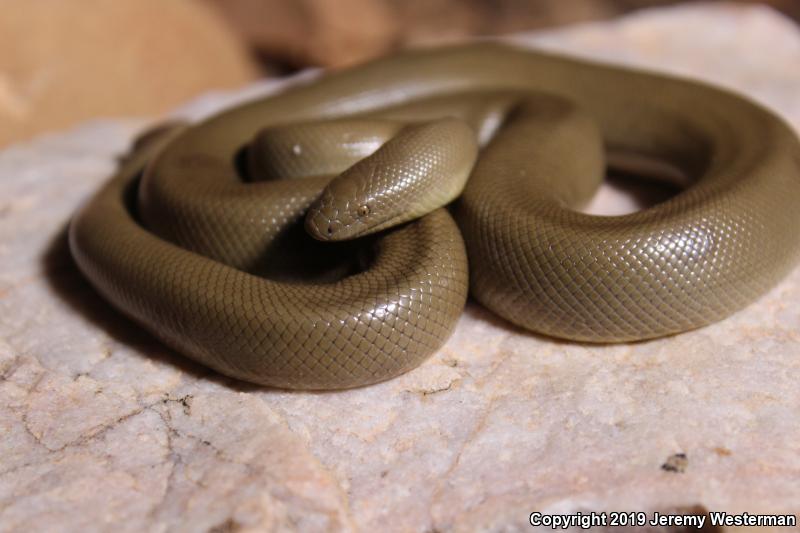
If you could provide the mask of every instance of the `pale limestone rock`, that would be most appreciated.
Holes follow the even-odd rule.
[[[307,530],[502,531],[527,530],[528,513],[627,510],[655,511],[701,505],[710,510],[797,513],[800,509],[800,386],[800,269],[757,303],[718,324],[674,337],[643,343],[603,347],[553,341],[516,329],[471,303],[448,345],[418,369],[385,384],[339,393],[302,393],[267,390],[225,379],[170,352],[106,305],[74,269],[65,246],[63,228],[76,207],[104,181],[142,122],[107,120],[0,152],[0,519],[0,530],[229,531]],[[577,27],[519,39],[551,48],[696,76],[744,91],[800,126],[800,33],[772,11],[722,5],[647,12],[616,22]],[[275,89],[270,83],[240,94],[210,96],[180,111],[194,118],[235,100]],[[688,455],[683,473],[660,468],[676,452]]]

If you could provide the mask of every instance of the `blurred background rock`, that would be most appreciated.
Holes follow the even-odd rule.
[[[496,35],[614,17],[637,9],[689,2],[672,0],[203,0],[215,7],[260,58],[269,64],[295,68],[311,65],[334,67],[360,61],[404,46],[448,42],[472,36]],[[743,2],[766,4],[783,11],[796,19],[800,18],[800,0],[767,0]]]
[[[147,116],[160,114],[193,96],[209,90],[237,87],[263,76],[285,74],[311,65],[332,68],[353,64],[406,46],[452,42],[472,36],[496,35],[586,21],[606,19],[638,9],[680,3],[673,0],[121,0],[0,0],[0,146],[100,116]],[[739,3],[765,3],[800,21],[800,0],[753,0]]]

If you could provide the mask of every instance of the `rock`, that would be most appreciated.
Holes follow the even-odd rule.
[[[402,46],[448,42],[474,35],[488,35],[579,20],[608,17],[617,12],[607,0],[577,0],[568,3],[551,1],[534,4],[517,0],[488,1],[484,0],[455,1],[451,0],[410,1],[400,0],[344,0],[333,2],[322,0],[299,0],[292,2],[277,0],[205,0],[226,17],[241,36],[265,60],[297,67],[312,65],[328,67],[339,67],[375,57]]]
[[[297,0],[289,3],[279,0],[206,0],[228,19],[244,40],[265,59],[300,67],[310,65],[339,66],[357,62],[386,52],[395,44],[398,29],[393,12],[385,2],[372,0],[341,0],[334,2],[323,0]]]
[[[519,31],[563,25],[577,22],[610,18],[632,10],[674,3],[674,0],[540,0],[533,2],[526,0],[341,0],[334,2],[323,0],[297,0],[290,2],[279,0],[204,0],[218,10],[267,65],[296,67],[311,66],[337,67],[368,59],[402,47],[452,42],[475,36],[499,35]],[[748,0],[773,5],[800,21],[800,5],[794,0]]]
[[[518,330],[471,303],[448,344],[420,368],[381,385],[338,393],[303,393],[268,390],[223,378],[176,355],[114,311],[84,281],[70,260],[62,232],[73,211],[105,180],[132,137],[146,125],[141,121],[107,120],[17,146],[0,153],[0,179],[3,190],[0,218],[0,530],[190,530],[423,531],[526,530],[530,512],[561,513],[622,510],[676,512],[799,513],[800,487],[797,480],[800,398],[797,376],[800,336],[800,269],[755,304],[718,324],[669,338],[627,345],[599,346],[557,342]],[[800,34],[790,22],[766,9],[714,4],[646,12],[615,22],[582,26],[517,38],[520,42],[690,75],[738,89],[778,111],[799,130]],[[207,97],[180,111],[195,118],[236,100],[276,89],[273,83],[239,93]]]
[[[6,0],[0,4],[0,146],[31,137],[37,133],[66,127],[88,119],[103,116],[151,116],[162,113],[191,97],[211,89],[236,87],[255,79],[258,73],[243,46],[216,13],[198,2],[162,2],[158,0],[85,0],[79,4],[57,1]]]

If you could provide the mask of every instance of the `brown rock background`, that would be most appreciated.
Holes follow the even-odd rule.
[[[495,35],[585,21],[611,18],[636,9],[690,2],[675,0],[353,0],[202,0],[213,5],[232,25],[247,43],[267,62],[287,65],[294,68],[311,65],[334,67],[357,62],[405,46],[446,42],[473,36]],[[796,0],[744,0],[737,3],[770,5],[798,19],[800,15],[800,3]]]
[[[152,115],[167,111],[188,98],[211,89],[237,87],[258,77],[258,69],[250,59],[244,45],[214,11],[202,3],[191,1],[133,0],[0,0],[0,146],[32,137],[38,133],[64,128],[90,118],[108,116]]]

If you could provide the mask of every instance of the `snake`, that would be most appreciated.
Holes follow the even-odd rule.
[[[800,254],[800,142],[790,126],[766,108],[736,93],[697,81],[492,42],[409,50],[294,84],[285,91],[236,106],[197,123],[173,126],[138,143],[113,177],[78,210],[69,227],[69,245],[76,264],[94,288],[115,307],[174,350],[226,376],[269,387],[314,390],[342,389],[378,383],[413,369],[443,346],[460,320],[468,295],[513,326],[549,338],[596,344],[639,341],[681,333],[719,321],[755,301],[791,271]],[[688,180],[677,194],[633,213],[611,216],[591,215],[580,210],[599,188],[616,155],[668,163]]]

